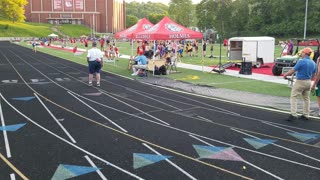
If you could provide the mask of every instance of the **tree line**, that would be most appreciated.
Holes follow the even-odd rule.
[[[191,0],[171,0],[169,6],[159,3],[139,3],[135,2],[126,4],[127,10],[127,17],[135,17],[137,20],[143,17],[148,18],[152,23],[156,23],[162,19],[166,15],[181,25],[188,27],[196,26],[203,32],[207,29],[213,29],[226,38],[236,36],[262,36],[260,35],[279,37],[303,37],[304,29],[306,6],[306,0],[202,0],[199,4],[193,5]],[[320,35],[320,0],[308,0],[307,19],[307,26],[306,30],[307,37],[315,37]],[[127,27],[136,23],[135,20],[131,21],[127,20]]]
[[[0,0],[0,17],[2,18],[11,20],[13,23],[16,22],[20,22],[25,20],[24,12],[24,7],[27,3],[27,0]]]

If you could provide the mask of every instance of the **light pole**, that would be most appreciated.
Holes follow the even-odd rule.
[[[306,0],[305,14],[304,30],[304,39],[306,39],[306,35],[307,21],[308,7],[308,0]]]
[[[220,45],[219,60],[219,75],[221,72],[221,67],[222,63],[221,63],[222,47],[222,40],[223,36],[222,38],[223,30],[223,23],[222,14],[223,2],[224,4],[223,0],[221,0],[220,9],[220,30],[219,39]]]
[[[207,39],[206,34],[206,30],[207,16],[207,11],[208,13],[207,9],[202,10],[205,12],[205,22],[204,20],[205,24],[205,28],[204,35],[205,35],[204,39],[206,42],[206,37]]]

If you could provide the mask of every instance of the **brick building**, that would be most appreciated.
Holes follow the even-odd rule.
[[[125,29],[125,22],[126,18],[125,11],[125,0],[28,0],[28,3],[25,7],[25,12],[26,20],[30,22],[34,22],[56,24],[82,24],[91,28],[96,32],[105,33],[111,33],[119,31]]]

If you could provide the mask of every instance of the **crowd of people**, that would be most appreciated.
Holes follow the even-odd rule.
[[[132,67],[133,73],[132,75],[137,75],[137,70],[135,69],[142,66],[138,66],[139,60],[141,55],[146,57],[146,59],[150,59],[154,58],[156,60],[161,59],[165,59],[165,65],[168,66],[172,63],[173,59],[175,61],[182,62],[181,58],[183,57],[183,53],[184,51],[186,56],[198,56],[199,50],[199,42],[195,40],[176,40],[174,41],[169,40],[165,41],[137,41],[136,54],[134,58],[134,63]],[[204,42],[202,47],[204,55],[205,56],[207,42]]]

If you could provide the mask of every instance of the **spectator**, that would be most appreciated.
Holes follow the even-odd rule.
[[[283,55],[288,55],[288,41],[284,42],[280,42],[280,44],[282,48],[282,55],[285,56]]]
[[[73,49],[73,50],[74,55],[77,51],[77,46],[75,45]]]
[[[139,71],[137,70],[142,69],[146,69],[147,67],[147,60],[146,56],[142,55],[138,56],[135,59],[136,62],[134,66],[133,64],[132,67],[133,72],[132,76],[136,76],[137,75]]]
[[[35,52],[37,51],[36,48],[37,45],[35,40],[33,40],[32,44],[33,52],[37,53]]]
[[[163,57],[164,60],[165,58],[165,65],[167,66],[171,64],[171,53],[168,51],[166,51]]]
[[[87,50],[88,46],[88,39],[85,39],[84,42],[85,47]]]
[[[192,46],[190,42],[188,42],[186,46],[186,49],[188,56],[192,56]]]
[[[110,60],[114,60],[115,56],[115,53],[114,46],[110,44],[109,47],[109,56]]]
[[[294,44],[293,44],[292,40],[289,39],[287,43],[288,48],[287,49],[287,53],[288,55],[292,55],[293,53]]]
[[[206,52],[207,42],[205,41],[203,41],[203,50],[202,48],[203,52],[203,56],[206,57]]]
[[[89,70],[89,82],[88,86],[92,86],[93,76],[95,74],[96,74],[96,78],[97,84],[95,85],[100,86],[100,71],[103,66],[103,54],[100,49],[96,48],[97,44],[95,41],[92,44],[92,48],[88,50],[87,59]]]
[[[318,112],[318,116],[320,116],[320,55],[317,59],[317,73],[316,78],[313,84],[311,89],[314,90],[315,90],[315,95],[317,96]]]
[[[144,53],[143,47],[140,45],[138,45],[137,50],[137,55],[143,55]]]
[[[120,57],[119,50],[117,46],[114,46],[114,50],[116,55],[116,57]]]
[[[223,44],[224,46],[228,46],[228,39],[224,39]]]
[[[307,120],[309,119],[310,109],[310,92],[311,88],[315,88],[311,86],[311,80],[315,74],[316,72],[316,65],[314,61],[310,59],[310,54],[312,53],[312,49],[308,47],[307,47],[305,48],[304,48],[301,55],[303,59],[298,61],[296,65],[290,70],[286,73],[284,74],[283,78],[285,79],[296,72],[296,75],[297,79],[292,88],[290,100],[291,109],[291,113],[287,120],[292,121],[298,119],[297,112],[297,97],[302,94],[303,100],[303,115],[299,118],[303,120]]]
[[[104,45],[105,41],[104,38],[101,38],[100,41],[100,46],[102,52],[104,49]]]

